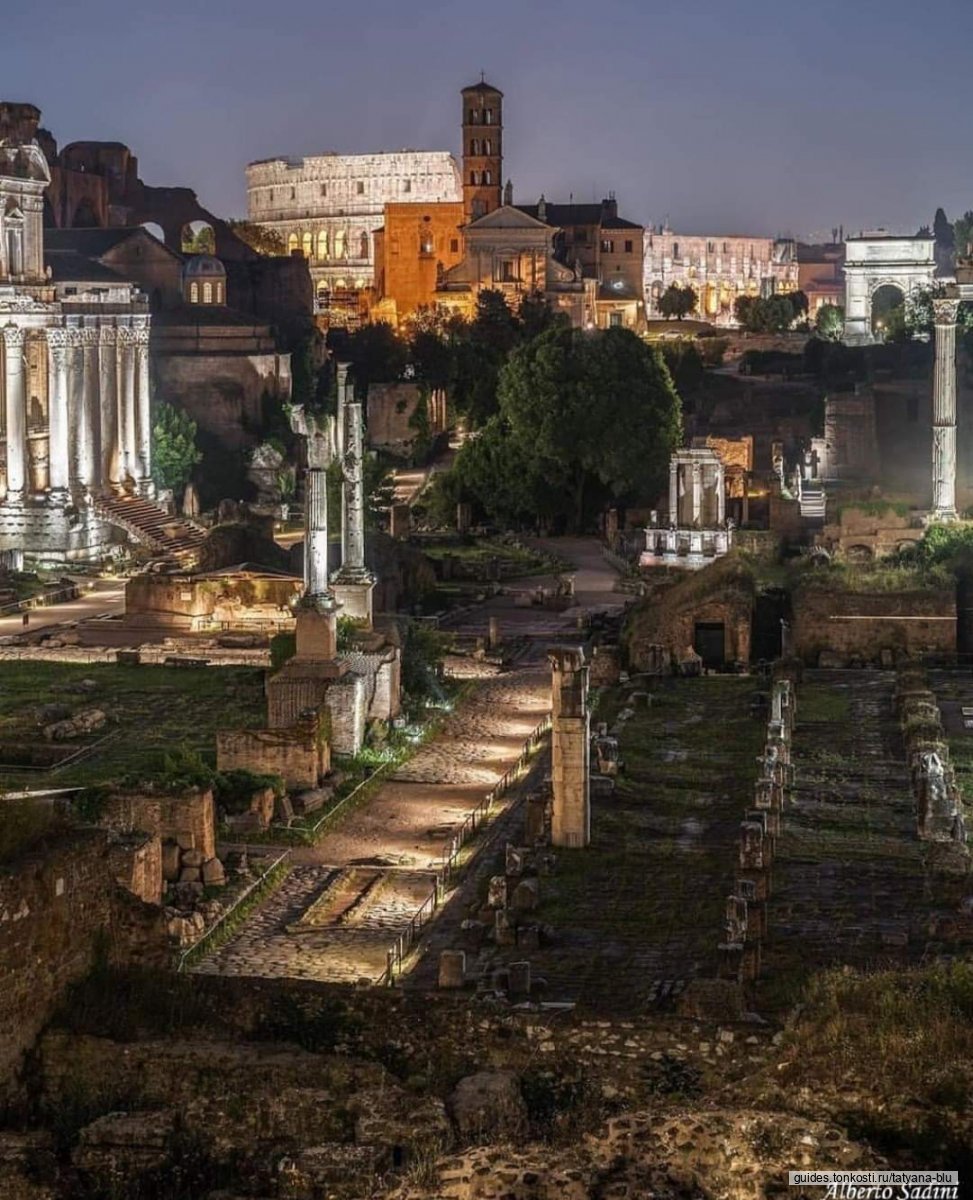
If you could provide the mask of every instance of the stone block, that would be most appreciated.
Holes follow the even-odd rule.
[[[275,797],[274,817],[276,821],[288,826],[294,819],[294,810],[287,792]]]
[[[201,882],[201,869],[197,867],[183,867],[180,872],[179,883],[197,883]]]
[[[503,909],[507,907],[508,899],[508,888],[506,876],[497,875],[490,878],[488,888],[487,906],[496,909]]]
[[[524,960],[509,963],[508,987],[511,1000],[517,1002],[529,998],[531,987],[531,965],[529,960]]]
[[[465,986],[466,955],[463,950],[446,950],[441,952],[439,960],[438,986],[442,989],[461,989]]]
[[[212,858],[203,864],[201,870],[201,879],[204,884],[210,886],[221,886],[225,884],[226,880],[225,873],[223,865],[218,858]]]
[[[201,851],[197,849],[188,849],[183,851],[181,861],[182,868],[200,868],[205,861],[205,857]]]
[[[513,890],[509,899],[509,907],[516,912],[530,912],[535,910],[539,903],[539,882],[536,878],[532,877],[521,880]]]
[[[182,851],[176,842],[168,840],[162,843],[162,867],[164,880],[173,881],[178,880],[181,867]]]

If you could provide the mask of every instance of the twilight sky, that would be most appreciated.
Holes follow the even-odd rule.
[[[274,155],[413,148],[459,150],[459,87],[477,80],[481,69],[505,94],[505,167],[518,202],[596,198],[614,189],[624,216],[692,232],[813,235],[843,223],[847,232],[877,225],[913,233],[942,203],[951,219],[973,205],[973,0],[502,0],[371,0],[367,3],[299,0],[48,0],[43,4],[5,4],[0,59],[1,98],[34,102],[60,145],[82,139],[123,141],[135,151],[146,183],[191,186],[218,215],[245,215],[244,164]]]

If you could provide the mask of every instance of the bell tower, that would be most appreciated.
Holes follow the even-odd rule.
[[[463,185],[464,212],[466,223],[475,220],[500,207],[502,203],[502,92],[488,84],[481,75],[481,82],[462,89]]]
[[[36,139],[40,111],[31,104],[0,101],[0,282],[19,284],[36,284],[44,282],[43,239],[43,193],[50,181],[49,167]]]

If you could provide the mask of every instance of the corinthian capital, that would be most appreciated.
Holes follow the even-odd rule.
[[[99,341],[99,330],[96,328],[83,328],[78,330],[79,344],[84,348],[93,348],[97,346]]]
[[[116,346],[117,336],[117,331],[116,327],[108,325],[104,325],[99,328],[99,346],[112,347]]]
[[[117,345],[125,347],[133,345],[135,341],[135,332],[130,326],[118,326],[116,332]]]
[[[138,325],[132,331],[134,341],[137,347],[144,348],[148,346],[149,342],[150,332],[148,326],[144,325]]]
[[[932,298],[934,321],[935,326],[956,326],[957,318],[960,300],[954,298],[946,297]]]
[[[2,330],[4,341],[8,349],[23,349],[26,336],[26,329],[9,322]]]

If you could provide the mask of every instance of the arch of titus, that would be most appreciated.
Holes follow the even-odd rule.
[[[146,297],[124,279],[85,260],[56,279],[45,269],[42,216],[43,194],[50,181],[48,165],[35,137],[40,112],[30,104],[0,103],[0,501],[0,551],[53,562],[99,556],[121,534],[100,502],[118,491],[150,495],[149,316]]]
[[[873,297],[881,287],[890,285],[900,290],[905,298],[920,288],[929,288],[934,285],[936,267],[934,255],[935,241],[930,237],[899,237],[882,234],[863,234],[845,240],[845,341],[851,343],[867,343],[874,340],[871,326]]]

